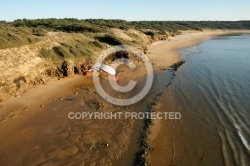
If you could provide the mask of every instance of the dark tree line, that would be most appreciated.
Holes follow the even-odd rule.
[[[71,32],[102,32],[109,28],[113,28],[124,29],[134,28],[138,30],[153,29],[151,30],[161,31],[176,32],[180,30],[198,30],[202,31],[204,29],[250,29],[250,21],[131,21],[131,22],[123,20],[116,20],[94,19],[89,19],[81,20],[72,18],[58,19],[52,18],[50,19],[36,19],[32,20],[26,19],[19,19],[9,23],[15,26],[20,27],[34,27],[34,28],[38,27],[51,29],[60,31]]]

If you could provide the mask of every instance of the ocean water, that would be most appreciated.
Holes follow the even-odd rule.
[[[164,100],[161,102],[162,106],[162,110],[168,108],[168,111],[177,111],[182,113],[181,120],[173,122],[166,122],[165,126],[171,123],[172,133],[171,139],[173,143],[166,148],[172,149],[170,157],[171,163],[169,164],[179,165],[250,165],[250,34],[243,34],[239,36],[219,36],[211,40],[206,41],[196,46],[181,50],[181,58],[187,61],[178,71],[173,82],[166,92],[170,102],[167,107]],[[164,140],[170,139],[168,133]],[[165,128],[169,131],[171,129]]]

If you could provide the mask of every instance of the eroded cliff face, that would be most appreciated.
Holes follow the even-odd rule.
[[[80,74],[84,75],[86,72],[94,62],[95,58],[99,55],[101,51],[112,45],[109,41],[105,41],[105,34],[89,34],[89,36],[83,34],[77,33],[50,32],[37,43],[18,47],[1,49],[0,50],[0,102],[10,96],[14,96],[18,97],[32,86],[40,84],[46,84],[50,79],[50,77],[58,77],[58,78],[71,76],[75,74]],[[147,52],[147,45],[155,41],[167,39],[167,35],[155,35],[153,32],[148,34],[134,29],[125,30],[115,29],[110,29],[107,33],[110,35],[108,39],[113,38],[121,44],[131,45],[141,49],[145,52]]]

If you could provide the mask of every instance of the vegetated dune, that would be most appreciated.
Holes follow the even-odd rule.
[[[202,31],[205,29],[215,30],[216,29],[250,29],[249,21],[229,22],[193,22],[153,21],[131,22],[121,20],[85,19],[87,20],[69,19],[40,19],[34,20],[20,19],[13,22],[0,22],[0,70],[1,74],[0,81],[0,101],[9,96],[14,95],[18,96],[32,86],[36,84],[43,84],[47,82],[50,76],[62,77],[77,74],[84,74],[89,67],[93,64],[95,59],[101,51],[110,46],[124,44],[134,46],[142,50],[147,53],[147,45],[153,42],[161,40],[166,40],[171,37],[190,31]]]
[[[69,76],[75,74],[84,74],[84,73],[94,61],[95,57],[104,49],[113,44],[121,44],[125,43],[131,45],[142,48],[143,43],[145,45],[151,41],[149,37],[142,33],[135,30],[131,30],[128,32],[116,29],[111,29],[109,33],[113,35],[105,34],[98,34],[92,38],[80,33],[53,32],[49,32],[44,36],[39,38],[38,42],[21,46],[0,49],[0,70],[1,74],[0,83],[0,96],[1,100],[10,95],[18,95],[29,88],[31,86],[37,84],[43,84],[47,82],[50,76],[55,77],[53,76],[60,77]],[[138,38],[142,36],[140,45],[132,42],[135,41],[135,33]]]

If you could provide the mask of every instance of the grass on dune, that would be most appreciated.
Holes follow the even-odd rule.
[[[46,35],[45,34],[45,30],[44,30],[37,28],[18,27],[15,27],[7,25],[8,26],[4,25],[4,26],[0,24],[0,49],[5,49],[5,48],[21,46],[38,42],[39,40],[40,42],[40,36]]]
[[[39,56],[45,59],[50,60],[70,59],[85,58],[89,58],[94,55],[95,55],[96,52],[100,52],[101,50],[105,48],[105,46],[104,44],[94,40],[83,38],[82,38],[78,36],[77,38],[72,38],[66,42],[62,42],[59,46],[56,46],[51,49],[46,49],[42,48],[40,51]]]

